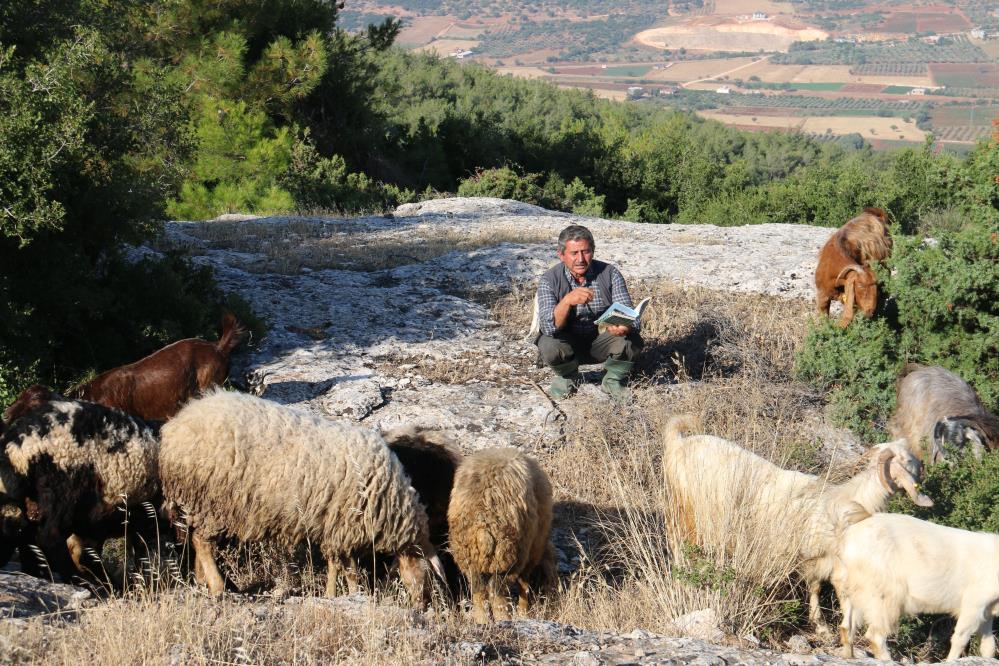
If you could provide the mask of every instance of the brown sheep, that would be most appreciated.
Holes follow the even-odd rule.
[[[828,315],[831,301],[841,299],[845,305],[839,325],[846,328],[853,319],[855,302],[868,318],[873,315],[877,305],[878,294],[876,276],[870,266],[871,262],[883,260],[890,255],[892,246],[886,223],[886,212],[878,208],[865,208],[863,213],[852,219],[832,234],[820,252],[815,278],[817,294],[817,308],[820,314]]]
[[[903,368],[897,382],[897,404],[895,412],[889,421],[888,427],[893,436],[906,438],[914,453],[928,463],[938,462],[944,458],[944,445],[949,443],[960,448],[969,443],[977,450],[986,449],[999,450],[999,419],[987,410],[972,387],[960,377],[941,367],[909,364]]]
[[[489,622],[489,607],[495,620],[509,619],[506,591],[500,587],[516,581],[519,589],[518,611],[527,611],[530,588],[526,579],[539,567],[547,584],[555,581],[554,554],[549,538],[552,521],[552,489],[548,477],[533,458],[513,448],[493,448],[480,451],[468,457],[458,468],[448,511],[451,550],[459,567],[468,580],[472,598],[472,613],[475,623]]]
[[[120,410],[146,420],[165,420],[175,415],[183,404],[208,388],[222,384],[228,375],[230,355],[249,333],[231,312],[224,312],[221,338],[214,343],[194,338],[185,339],[171,344],[136,362],[107,371],[92,380],[69,391],[68,397],[90,401]]]

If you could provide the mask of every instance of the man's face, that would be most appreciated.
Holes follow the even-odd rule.
[[[556,253],[562,262],[567,268],[571,274],[578,278],[583,277],[588,269],[593,259],[593,250],[588,240],[583,239],[579,240],[571,240],[566,242],[565,251]]]

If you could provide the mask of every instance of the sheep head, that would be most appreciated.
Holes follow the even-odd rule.
[[[867,317],[873,316],[877,305],[878,295],[876,276],[870,268],[855,263],[842,268],[835,283],[843,288],[844,312],[839,326],[845,327],[849,324],[853,317],[855,303]]]
[[[933,501],[919,491],[919,483],[922,473],[922,467],[920,461],[909,451],[905,440],[897,440],[881,446],[881,450],[877,458],[877,466],[880,483],[889,491],[893,493],[903,489],[916,506],[928,507],[933,506]]]

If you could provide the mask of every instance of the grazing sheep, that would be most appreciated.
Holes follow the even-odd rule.
[[[891,496],[903,488],[912,500],[922,506],[932,505],[932,501],[917,490],[922,467],[903,441],[888,442],[872,448],[863,470],[842,484],[833,484],[820,477],[784,469],[727,440],[707,435],[682,436],[680,432],[696,426],[689,415],[671,418],[665,430],[663,460],[664,475],[676,499],[682,524],[688,538],[715,545],[729,544],[749,532],[782,561],[794,562],[809,587],[809,618],[820,632],[829,633],[819,610],[820,584],[831,576],[833,555],[842,526],[856,519],[858,507],[870,514],[882,510]]]
[[[845,529],[840,541],[839,554],[832,579],[843,608],[841,631],[844,656],[853,659],[853,637],[856,626],[867,623],[867,634],[877,659],[891,660],[886,638],[897,630],[900,617],[904,614],[929,613],[948,613],[957,619],[947,659],[952,662],[960,657],[973,633],[981,635],[981,655],[986,658],[996,657],[996,639],[992,631],[994,617],[999,615],[999,534],[967,531],[931,523],[901,514],[877,514]]]
[[[845,328],[853,320],[855,301],[868,317],[873,316],[877,303],[878,292],[875,273],[870,267],[871,262],[882,260],[889,256],[892,246],[886,223],[887,219],[886,213],[878,208],[865,208],[863,213],[847,222],[830,237],[820,251],[815,277],[817,296],[817,308],[820,314],[828,315],[831,300],[843,300],[844,308],[839,325]]]
[[[90,381],[71,390],[68,396],[102,404],[148,420],[164,420],[173,416],[185,402],[210,387],[221,385],[228,375],[230,354],[249,333],[231,312],[224,312],[221,338],[215,343],[193,338],[175,342],[134,363],[106,371]]]
[[[195,567],[198,580],[206,580],[212,594],[220,594],[225,588],[213,556],[214,542],[225,533],[245,541],[271,539],[290,547],[307,540],[317,545],[330,565],[326,594],[333,595],[340,572],[345,574],[351,588],[357,587],[357,557],[373,553],[398,555],[401,576],[415,602],[424,599],[424,571],[420,558],[427,557],[438,572],[441,568],[428,534],[427,514],[400,463],[377,433],[352,424],[337,423],[248,395],[217,390],[190,402],[162,428],[160,467],[164,496],[186,514],[196,557]]]
[[[65,399],[54,394],[51,399],[9,424],[0,436],[0,448],[4,453],[7,472],[3,474],[3,493],[23,509],[51,569],[68,579],[74,571],[85,573],[87,568],[82,559],[87,544],[101,544],[108,536],[121,536],[125,530],[123,508],[130,509],[157,498],[158,492],[158,424],[145,422],[113,409],[87,402]]]
[[[970,443],[978,455],[984,449],[999,450],[999,419],[987,410],[971,386],[955,374],[941,367],[909,364],[902,369],[897,382],[897,407],[888,424],[889,431],[893,436],[906,438],[916,454],[930,464],[944,459],[944,445],[949,444],[961,448]]]
[[[548,477],[533,458],[513,448],[493,448],[477,452],[466,458],[458,468],[448,511],[451,550],[459,567],[468,580],[471,591],[474,622],[488,623],[490,606],[495,620],[509,619],[506,596],[500,589],[504,583],[517,582],[519,589],[518,610],[527,611],[529,590],[527,578],[536,568],[541,568],[546,583],[554,583],[555,577],[553,552],[549,539],[552,517],[552,489]]]
[[[405,426],[386,432],[384,437],[391,451],[397,456],[427,512],[430,541],[437,551],[444,571],[448,590],[453,593],[459,589],[460,574],[447,548],[448,540],[448,531],[447,513],[456,471],[463,457],[454,444],[440,432],[411,426]]]

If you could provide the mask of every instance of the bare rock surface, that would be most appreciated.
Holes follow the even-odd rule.
[[[394,215],[345,219],[275,217],[244,220],[239,240],[219,240],[201,223],[168,223],[165,242],[185,248],[200,262],[213,266],[223,287],[243,295],[270,323],[270,333],[250,355],[242,355],[232,373],[235,382],[260,395],[334,417],[352,418],[384,430],[405,422],[444,428],[470,448],[498,445],[540,446],[561,437],[552,404],[531,381],[545,381],[546,374],[522,372],[535,361],[535,346],[503,332],[486,307],[487,296],[532,283],[555,262],[554,243],[559,231],[570,223],[586,224],[595,234],[598,258],[618,265],[629,279],[663,280],[796,298],[810,298],[817,251],[832,231],[828,228],[775,224],[724,228],[707,225],[652,225],[578,217],[516,202],[485,198],[452,198],[399,206]],[[268,270],[276,261],[256,239],[266,237],[270,244],[302,245],[317,241],[348,249],[338,259],[285,272]],[[371,270],[375,253],[386,266]],[[456,378],[446,379],[448,368],[458,365]],[[604,397],[596,390],[581,394],[599,400]],[[463,249],[449,251],[442,238]]]

